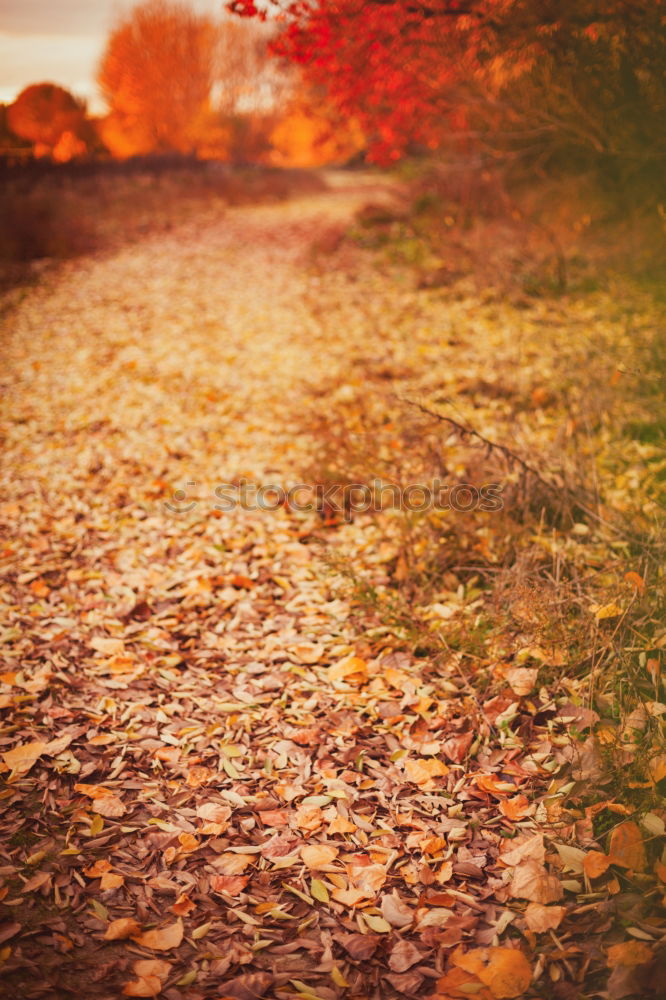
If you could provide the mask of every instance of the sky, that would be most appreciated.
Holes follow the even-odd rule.
[[[135,6],[134,0],[0,0],[0,102],[10,103],[23,88],[32,83],[52,82],[62,86],[88,101],[89,108],[94,114],[105,110],[95,82],[96,70],[111,28],[119,15]],[[190,0],[191,6],[204,13],[219,14],[223,9],[225,0]]]

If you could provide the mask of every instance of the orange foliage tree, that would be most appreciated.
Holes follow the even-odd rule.
[[[35,155],[51,155],[58,159],[69,159],[86,151],[86,106],[64,88],[52,83],[40,83],[28,86],[20,93],[15,101],[7,110],[7,124],[14,134],[33,143]]]
[[[206,116],[214,78],[216,50],[216,25],[211,19],[197,14],[186,5],[168,0],[147,0],[121,19],[110,36],[98,73],[98,82],[111,111],[110,126],[102,132],[114,152],[129,156],[132,152],[169,151],[191,152],[195,149],[202,118]]]

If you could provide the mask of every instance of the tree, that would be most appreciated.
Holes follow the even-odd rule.
[[[40,83],[31,85],[24,89],[7,111],[7,124],[14,134],[33,143],[36,155],[52,154],[59,145],[63,151],[66,146],[77,153],[85,152],[86,109],[84,104],[63,88],[53,83]],[[68,139],[63,142],[63,135],[70,135]]]
[[[384,162],[398,157],[413,144],[434,149],[453,133],[485,144],[494,153],[537,157],[542,164],[573,159],[625,180],[640,171],[663,184],[666,137],[665,0],[469,0],[292,0],[270,0],[284,25],[274,50],[300,65],[308,82],[324,87],[343,114],[359,119],[368,137],[373,158]],[[250,0],[234,0],[227,7],[238,14],[266,18],[266,10]]]
[[[131,135],[142,150],[190,152],[196,144],[197,124],[206,111],[214,79],[217,34],[215,23],[207,17],[198,15],[185,5],[167,0],[146,0],[120,21],[111,34],[99,70],[98,81],[111,111],[113,121]]]

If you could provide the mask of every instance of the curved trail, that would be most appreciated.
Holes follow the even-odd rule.
[[[292,979],[307,980],[324,998],[336,996],[331,949],[335,930],[359,931],[343,904],[309,911],[311,877],[298,852],[311,838],[356,852],[368,839],[363,819],[350,820],[351,788],[342,778],[357,724],[349,712],[334,713],[339,699],[333,690],[319,690],[326,667],[355,652],[345,628],[346,607],[330,596],[298,524],[284,512],[216,511],[215,486],[243,476],[254,482],[289,481],[297,455],[291,416],[306,404],[306,387],[344,371],[344,353],[334,360],[321,327],[306,305],[310,245],[327,225],[344,221],[375,192],[374,181],[341,179],[328,193],[283,204],[230,210],[222,220],[180,229],[115,253],[69,264],[24,295],[10,312],[11,335],[5,344],[5,438],[3,463],[4,667],[1,705],[9,719],[1,750],[6,753],[5,842],[0,868],[6,888],[2,923],[12,949],[5,966],[5,995],[117,997],[123,989],[158,989],[168,998],[269,995]],[[146,928],[168,929],[164,952],[136,939]],[[336,764],[323,748],[324,730],[343,755]]]

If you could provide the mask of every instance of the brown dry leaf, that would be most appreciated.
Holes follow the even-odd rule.
[[[94,799],[91,807],[92,811],[102,816],[109,818],[118,818],[124,815],[127,811],[125,806],[121,800],[114,795],[109,795],[100,797]]]
[[[224,824],[228,821],[232,813],[231,807],[226,804],[211,802],[201,804],[197,807],[196,812],[198,818],[211,823]]]
[[[538,668],[522,667],[516,667],[505,670],[504,674],[505,678],[514,693],[520,697],[525,697],[533,691],[537,681],[538,673]]]
[[[348,865],[347,868],[350,878],[354,886],[362,892],[368,898],[374,899],[376,895],[385,883],[387,878],[387,873],[384,865],[374,864],[369,865]]]
[[[28,773],[35,763],[46,751],[48,744],[42,741],[34,741],[20,745],[2,754],[3,759],[8,768],[16,775],[22,775]]]
[[[132,918],[120,918],[111,922],[108,926],[104,935],[105,940],[120,940],[135,936],[141,933],[141,929],[137,921]]]
[[[337,857],[339,852],[337,847],[323,845],[306,845],[300,850],[301,857],[305,865],[311,870],[319,870],[331,864]]]
[[[268,992],[274,981],[274,977],[271,973],[258,972],[241,975],[216,986],[220,999],[229,997],[235,1000],[262,1000]]]
[[[558,901],[563,895],[563,889],[557,877],[548,873],[544,866],[535,860],[530,859],[519,864],[515,869],[510,886],[510,893],[512,897],[525,899],[535,902],[545,904]]]
[[[226,852],[213,861],[214,868],[223,875],[237,875],[242,873],[255,859],[254,855]]]
[[[399,928],[408,926],[414,921],[414,912],[400,897],[395,889],[392,893],[384,895],[381,904],[381,909],[382,915],[387,922],[393,926]]]
[[[404,773],[407,780],[425,789],[430,789],[435,787],[435,778],[444,776],[448,774],[449,768],[444,763],[437,759],[433,758],[424,758],[422,759],[408,759],[405,763]]]
[[[391,949],[388,961],[389,967],[395,972],[404,972],[423,959],[423,954],[412,942],[405,939],[400,939]]]
[[[607,950],[607,962],[609,967],[613,968],[621,966],[624,967],[631,967],[644,964],[651,961],[653,957],[653,951],[645,942],[633,940],[610,946]]]
[[[182,920],[179,918],[176,922],[165,927],[154,929],[135,936],[132,940],[144,947],[162,951],[170,950],[179,946],[183,938],[184,930]]]
[[[506,866],[516,866],[527,860],[533,860],[543,863],[545,859],[545,848],[542,834],[537,834],[523,839],[507,840],[503,843],[500,859]]]
[[[525,918],[528,929],[536,933],[543,933],[557,928],[566,914],[566,907],[562,906],[546,906],[537,902],[530,902],[526,908],[525,913]]]
[[[646,857],[642,834],[638,825],[632,821],[625,821],[613,830],[610,837],[609,850],[609,856],[616,865],[639,872],[644,872],[646,865]]]

